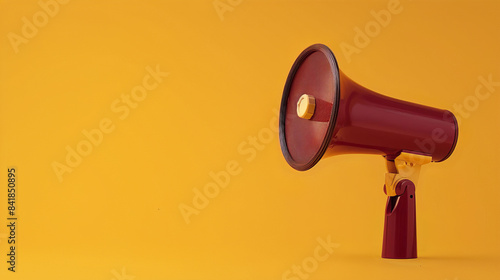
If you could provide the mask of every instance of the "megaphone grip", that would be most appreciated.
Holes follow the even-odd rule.
[[[406,179],[399,181],[396,187],[397,191],[400,195],[388,197],[386,205],[384,230],[382,256],[383,258],[398,259],[402,259],[417,258],[416,218],[416,207],[415,186],[412,181]]]

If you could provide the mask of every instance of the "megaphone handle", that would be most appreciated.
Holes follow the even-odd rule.
[[[399,181],[396,188],[398,191],[396,196],[389,196],[386,204],[383,243],[382,254],[382,258],[399,259],[417,258],[416,220],[416,208],[415,185],[411,180],[405,179]]]

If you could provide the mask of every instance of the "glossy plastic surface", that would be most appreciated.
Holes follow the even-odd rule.
[[[416,216],[416,207],[415,186],[411,180],[402,180],[396,185],[397,196],[391,196],[387,198],[384,229],[382,253],[382,258],[401,259],[417,258]]]
[[[319,161],[329,145],[335,122],[337,109],[340,97],[338,68],[334,56],[326,46],[314,45],[303,51],[296,60],[289,74],[282,99],[280,115],[280,142],[284,156],[289,164],[294,168],[300,170],[308,170]],[[315,99],[315,108],[313,116],[309,119],[300,118],[297,114],[297,103],[304,94],[311,96]]]
[[[302,52],[292,67],[286,83],[282,99],[280,115],[280,144],[286,160],[296,170],[306,170],[311,168],[323,157],[349,153],[385,155],[390,160],[404,151],[431,156],[433,161],[443,161],[453,152],[458,136],[458,127],[456,119],[451,112],[385,96],[364,88],[351,80],[339,70],[333,53],[325,45],[313,45]],[[299,118],[296,112],[297,100],[303,94],[312,95],[316,101],[316,113],[310,120]]]

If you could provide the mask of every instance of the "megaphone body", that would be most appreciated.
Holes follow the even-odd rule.
[[[324,45],[317,44],[309,47],[300,54],[293,65],[286,82],[281,102],[280,117],[280,144],[285,159],[293,168],[302,171],[312,168],[320,159],[335,155],[348,154],[374,154],[384,156],[388,163],[389,174],[386,178],[386,192],[389,196],[386,207],[386,221],[384,237],[383,257],[392,258],[416,258],[416,233],[415,226],[404,226],[404,224],[415,224],[414,210],[415,204],[414,186],[420,165],[431,161],[438,162],[445,160],[451,155],[456,145],[458,136],[458,124],[453,114],[449,111],[400,100],[379,94],[361,86],[350,79],[339,70],[335,57],[329,48]]]

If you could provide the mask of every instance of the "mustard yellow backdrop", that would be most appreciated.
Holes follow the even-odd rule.
[[[237,0],[171,1],[0,0],[0,234],[0,279],[234,279],[429,279],[433,280],[500,279],[500,182],[499,161],[500,49],[498,1],[261,1]],[[389,260],[380,258],[386,196],[383,192],[385,165],[382,156],[350,155],[325,159],[309,172],[298,172],[289,167],[281,154],[277,131],[277,113],[285,80],[293,61],[304,48],[315,43],[327,44],[334,52],[342,71],[359,83],[384,95],[453,111],[461,124],[458,144],[454,154],[443,163],[424,165],[417,190],[418,260]]]

